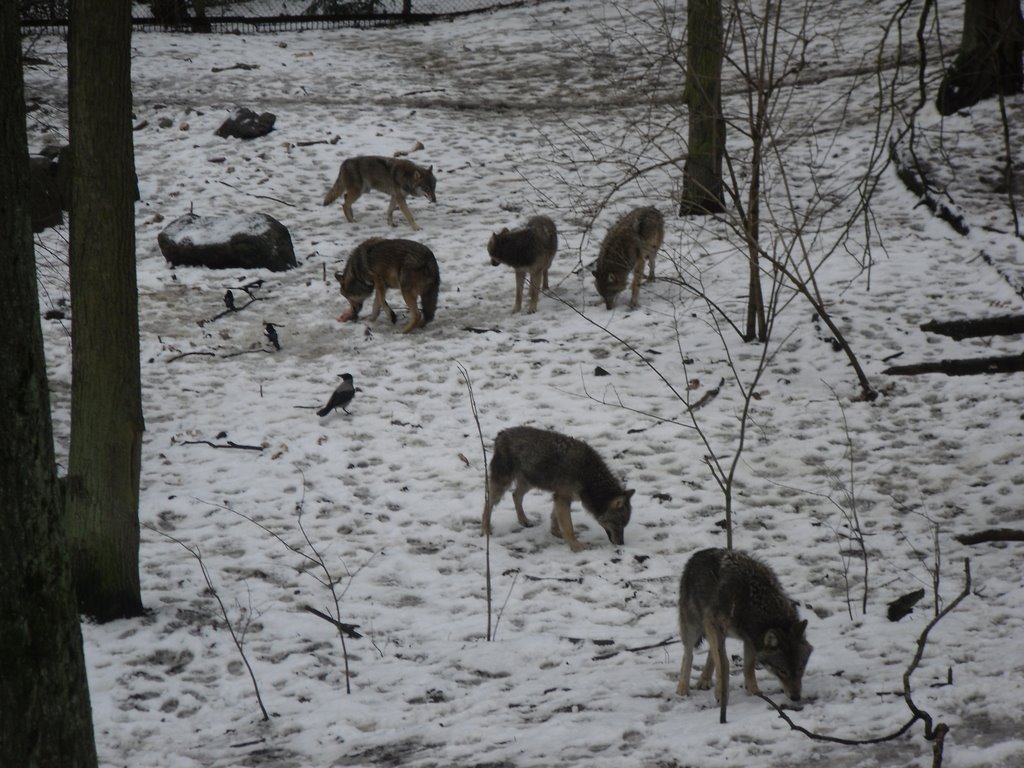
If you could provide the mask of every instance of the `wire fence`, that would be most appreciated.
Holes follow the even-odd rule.
[[[285,29],[308,29],[343,26],[376,26],[419,23],[503,8],[533,4],[541,0],[401,0],[150,0],[132,3],[133,26],[138,30],[174,30],[188,32],[230,32],[252,29],[280,30]],[[67,25],[69,0],[20,0],[22,28],[62,27]]]

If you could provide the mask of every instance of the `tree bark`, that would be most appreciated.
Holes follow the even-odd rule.
[[[39,311],[29,205],[30,188],[18,3],[0,3],[0,161],[0,241],[3,245],[4,280],[0,280],[0,328],[4,329],[3,362],[0,366],[0,533],[0,708],[0,765],[46,768],[95,768],[97,761],[80,627],[68,561],[55,465],[48,390]]]
[[[72,192],[70,215],[70,272],[72,315],[72,394],[71,439],[66,501],[72,568],[81,611],[101,621],[138,615],[142,612],[138,563],[139,549],[138,503],[142,431],[137,284],[135,272],[134,189],[130,70],[131,4],[112,0],[71,0],[69,30],[69,92]]]
[[[681,216],[724,212],[722,182],[722,163],[724,155],[726,136],[721,104],[721,74],[724,49],[721,0],[691,0],[687,7],[687,50],[685,96],[689,117],[687,157],[684,166],[683,188],[679,212]]]
[[[950,115],[957,111],[971,106],[986,98],[999,94],[1006,95],[1018,93],[1024,90],[1024,71],[1021,66],[1024,52],[1024,18],[1022,18],[1020,0],[966,0],[964,7],[964,20],[960,50],[951,67],[946,71],[936,99],[937,110],[943,115]]]

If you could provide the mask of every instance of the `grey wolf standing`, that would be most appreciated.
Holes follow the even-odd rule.
[[[426,325],[435,315],[440,282],[437,262],[431,250],[422,244],[410,240],[371,238],[358,245],[347,260],[343,271],[335,273],[342,295],[350,302],[351,308],[340,315],[338,321],[356,320],[366,299],[373,293],[375,297],[371,317],[374,321],[382,308],[386,309],[393,324],[397,317],[385,298],[387,288],[399,288],[410,312],[410,319],[402,332],[407,333],[417,327]],[[417,298],[422,304],[422,314],[417,305]]]
[[[595,450],[584,442],[553,431],[524,426],[503,429],[496,437],[490,466],[489,493],[482,515],[481,532],[483,536],[491,532],[490,520],[493,507],[514,482],[513,499],[519,523],[526,528],[532,526],[523,509],[522,498],[531,487],[553,492],[554,505],[551,517],[551,533],[564,539],[573,552],[577,552],[585,548],[575,538],[570,511],[572,499],[578,496],[585,508],[605,530],[610,541],[618,546],[624,544],[624,529],[630,519],[632,490],[626,490],[612,474]]]
[[[709,646],[708,657],[697,685],[698,689],[709,689],[712,675],[716,671],[716,699],[723,704],[727,702],[728,692],[729,658],[725,650],[725,636],[732,636],[744,642],[744,678],[747,691],[756,695],[759,691],[755,675],[755,663],[765,666],[779,679],[787,696],[797,702],[801,696],[802,678],[812,647],[805,638],[806,620],[801,620],[793,603],[785,594],[775,574],[767,565],[741,551],[722,549],[706,549],[697,552],[688,561],[681,576],[678,607],[680,632],[684,650],[677,691],[681,695],[688,695],[694,649],[705,636]]]
[[[343,210],[347,221],[354,222],[352,205],[364,192],[374,190],[386,193],[391,197],[387,213],[388,224],[394,227],[393,212],[396,207],[400,208],[410,226],[415,230],[419,229],[406,203],[405,195],[420,195],[436,203],[435,189],[436,183],[432,166],[425,168],[405,159],[399,159],[380,156],[356,156],[342,162],[336,181],[324,198],[323,206],[327,206],[343,195]]]
[[[521,311],[523,285],[526,275],[530,275],[530,300],[527,313],[536,312],[540,288],[549,289],[548,272],[557,249],[558,242],[555,224],[546,216],[534,216],[527,221],[526,225],[511,231],[505,228],[491,236],[487,247],[493,267],[502,263],[515,269],[516,287],[513,315]]]
[[[354,385],[353,376],[348,373],[344,373],[340,375],[342,381],[333,392],[325,406],[317,411],[317,415],[322,418],[336,408],[340,408],[347,414],[349,413],[345,407],[353,398],[356,391]]]
[[[596,266],[593,271],[596,287],[609,310],[613,308],[618,294],[625,289],[629,273],[633,273],[630,307],[634,308],[638,306],[640,278],[643,272],[644,262],[648,261],[649,269],[646,282],[653,282],[655,278],[655,256],[664,239],[664,217],[655,207],[643,207],[629,212],[610,228],[601,246]]]

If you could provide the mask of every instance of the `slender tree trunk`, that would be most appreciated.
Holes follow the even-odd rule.
[[[722,182],[722,161],[725,150],[726,133],[721,103],[721,77],[723,54],[723,26],[721,0],[691,0],[687,8],[687,50],[685,96],[689,118],[687,158],[685,162],[682,194],[679,212],[681,216],[724,212]]]
[[[1024,91],[1024,71],[1021,66],[1024,53],[1024,19],[1021,12],[1020,0],[966,0],[964,7],[964,22],[960,50],[954,62],[945,74],[936,99],[936,106],[941,115],[949,115],[994,95],[1010,95]]]
[[[760,274],[760,242],[760,194],[762,138],[757,121],[755,127],[753,138],[753,150],[745,232],[748,250],[749,283],[745,335],[747,341],[759,340],[763,342],[767,340],[767,323]],[[759,103],[757,120],[760,120],[760,107]],[[759,93],[758,98],[760,102],[762,97]]]
[[[81,611],[101,621],[140,614],[138,494],[143,423],[141,405],[137,284],[135,271],[134,188],[130,70],[131,4],[113,0],[72,0],[70,7],[69,60],[69,90],[72,191],[70,215],[70,267],[72,310],[72,401],[71,440],[67,486],[67,520],[75,585]]]
[[[56,474],[43,343],[41,335],[29,203],[29,171],[25,119],[18,3],[0,3],[0,156],[0,241],[3,245],[4,280],[0,280],[0,328],[4,329],[3,361],[0,370],[0,536],[0,765],[45,768],[94,768],[97,763],[80,627],[68,562]]]

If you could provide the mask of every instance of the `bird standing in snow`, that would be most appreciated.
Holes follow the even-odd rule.
[[[316,412],[319,417],[324,417],[334,409],[339,407],[347,413],[349,413],[345,407],[353,398],[356,390],[355,389],[352,375],[348,373],[340,374],[342,381],[334,391],[325,406]]]
[[[227,310],[232,311],[236,311],[236,309],[233,292],[229,288],[224,295],[224,302]]]
[[[276,350],[280,350],[281,348],[275,325],[272,323],[265,323],[265,335],[275,348]]]

